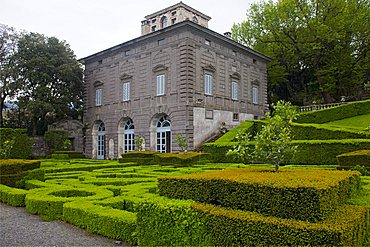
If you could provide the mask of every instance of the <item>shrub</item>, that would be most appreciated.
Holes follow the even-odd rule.
[[[66,159],[70,158],[68,159],[80,159],[85,158],[85,157],[81,151],[54,151],[53,154],[56,155],[54,154],[59,154],[68,155],[68,158]]]
[[[343,105],[325,109],[317,110],[318,111],[305,112],[301,113],[298,117],[297,122],[302,123],[314,123],[319,124],[333,121],[356,116],[370,113],[370,100],[365,100],[363,101],[353,102]]]
[[[370,149],[368,150],[359,150],[351,152],[341,154],[337,156],[337,161],[338,159],[339,166],[346,167],[352,167],[356,165],[359,165],[367,167],[369,170],[370,168]]]
[[[370,139],[345,139],[343,140],[296,140],[292,142],[293,145],[297,145],[298,147],[295,154],[290,162],[291,164],[314,165],[336,165],[337,161],[336,156],[340,154],[357,150],[364,149],[370,149]],[[237,143],[229,142],[224,143],[209,143],[204,145],[204,150],[206,153],[210,153],[213,160],[213,162],[233,162],[232,158],[226,156],[226,152],[230,149],[234,147]],[[255,143],[251,142],[250,144],[253,148],[254,144]]]
[[[14,206],[25,206],[25,197],[27,193],[27,191],[26,190],[9,187],[4,185],[0,184],[0,201],[9,205]]]
[[[342,140],[300,140],[293,142],[298,146],[297,151],[295,155],[291,161],[291,163],[295,164],[316,165],[337,165],[337,160],[336,156],[340,154],[357,150],[366,149],[370,149],[370,139],[346,139]]]
[[[136,229],[136,214],[129,212],[96,205],[90,202],[83,201],[64,203],[63,210],[63,219],[68,222],[78,227],[83,228],[90,232],[99,234],[110,238],[122,240],[132,245],[137,245],[137,241],[135,233]]]
[[[52,159],[63,160],[67,160],[69,159],[69,155],[67,154],[58,154],[52,153],[54,154],[51,154],[50,158]]]
[[[311,223],[304,221],[298,221],[287,219],[281,219],[269,216],[263,216],[256,213],[223,208],[207,204],[195,204],[191,207],[201,213],[206,223],[207,231],[210,236],[213,246],[362,246],[368,229],[369,211],[368,207],[344,205],[340,207],[328,218],[322,222],[318,223]]]
[[[205,219],[200,217],[201,214],[190,208],[192,201],[181,201],[158,198],[155,200],[147,200],[147,202],[142,202],[138,208],[137,217],[137,233],[139,246],[210,246],[211,244],[205,225],[206,225]]]
[[[53,187],[47,188],[36,189],[30,190],[26,197],[26,208],[30,213],[37,214],[41,216],[46,220],[53,220],[61,218],[63,213],[63,204],[67,202],[73,201],[88,200],[97,200],[107,198],[113,196],[113,192],[102,188],[97,187],[85,188],[76,188],[64,186],[54,185]]]
[[[188,152],[184,153],[156,153],[153,160],[155,164],[165,165],[178,166],[186,166],[197,163],[202,160],[207,160],[210,158],[209,154],[204,153],[192,152]]]
[[[52,150],[63,150],[64,148],[65,141],[68,140],[68,136],[69,136],[68,132],[67,132],[63,130],[52,130],[45,132],[44,139],[45,137],[45,140]]]
[[[35,169],[40,167],[40,161],[36,160],[26,160],[10,159],[6,159],[4,160],[0,160],[0,183],[3,184],[10,186],[15,187],[19,181],[23,179],[27,175],[29,170]]]
[[[160,195],[178,199],[189,199],[204,203],[209,203],[235,209],[253,211],[264,214],[284,218],[289,218],[301,220],[307,220],[315,222],[324,218],[337,207],[342,204],[349,196],[352,190],[359,188],[360,181],[359,174],[355,172],[333,171],[298,169],[285,169],[278,173],[274,173],[265,168],[244,168],[240,169],[231,169],[220,171],[213,171],[182,176],[170,176],[158,178],[158,187]]]
[[[241,133],[244,133],[248,135],[253,136],[259,131],[261,130],[264,122],[259,120],[255,120],[251,121],[246,121],[242,123],[238,126],[232,129],[215,141],[215,143],[234,142],[236,141],[236,136]]]
[[[0,159],[26,159],[30,157],[32,152],[32,146],[33,142],[27,135],[27,129],[16,129],[4,128],[0,128],[1,135],[0,142]]]
[[[357,131],[346,128],[337,127],[329,126],[318,124],[304,124],[292,123],[292,130],[294,139],[299,140],[313,140],[318,139],[316,140],[339,139],[346,139],[365,138],[370,138],[370,133],[362,131]]]

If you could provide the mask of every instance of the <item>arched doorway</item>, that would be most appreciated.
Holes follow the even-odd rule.
[[[162,115],[157,122],[156,127],[156,150],[157,152],[166,153],[171,152],[171,121],[167,115]]]
[[[123,132],[123,151],[126,152],[134,151],[135,149],[135,142],[134,125],[132,119],[128,119],[125,123],[124,121]]]
[[[102,121],[98,127],[97,138],[97,159],[105,159],[105,126],[103,122]]]

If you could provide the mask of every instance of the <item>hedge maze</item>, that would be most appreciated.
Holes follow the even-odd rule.
[[[44,179],[33,179],[25,181],[25,188],[21,189],[0,185],[0,200],[14,206],[25,206],[29,212],[40,215],[45,220],[60,219],[87,230],[115,239],[123,240],[132,245],[151,246],[165,245],[170,246],[187,245],[191,246],[276,245],[333,245],[337,246],[352,245],[363,245],[369,226],[369,207],[346,204],[347,199],[360,188],[360,173],[348,171],[336,171],[283,168],[278,174],[266,167],[253,168],[240,164],[218,164],[212,163],[183,166],[138,165],[134,163],[121,163],[117,161],[98,161],[78,160],[44,160],[38,170],[44,170]]]

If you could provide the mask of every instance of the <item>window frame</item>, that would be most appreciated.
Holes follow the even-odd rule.
[[[259,86],[257,85],[252,85],[252,103],[254,104],[258,104],[259,102]]]
[[[96,88],[95,91],[95,106],[102,106],[102,88]]]
[[[239,100],[239,84],[238,80],[233,79],[231,82],[231,99],[234,100]]]
[[[166,77],[164,73],[162,73],[157,75],[156,76],[156,96],[164,96],[165,94]]]
[[[131,82],[129,81],[127,81],[122,84],[122,101],[125,102],[130,101],[131,95],[130,96],[131,92]]]
[[[210,96],[214,95],[213,94],[213,80],[214,74],[212,72],[206,71],[205,70],[204,77],[204,94]]]

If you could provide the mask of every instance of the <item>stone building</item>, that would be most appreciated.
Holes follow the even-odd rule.
[[[216,133],[222,127],[231,128],[246,120],[259,118],[263,116],[267,108],[267,96],[266,69],[269,58],[259,53],[207,28],[209,17],[181,2],[177,4],[147,16],[142,23],[142,36],[81,59],[85,66],[84,122],[87,127],[85,149],[86,156],[99,159],[120,157],[121,153],[135,150],[135,140],[139,135],[145,139],[145,150],[155,150],[161,152],[170,152],[180,150],[175,141],[175,136],[179,134],[188,139],[189,150],[196,148],[205,140]]]

